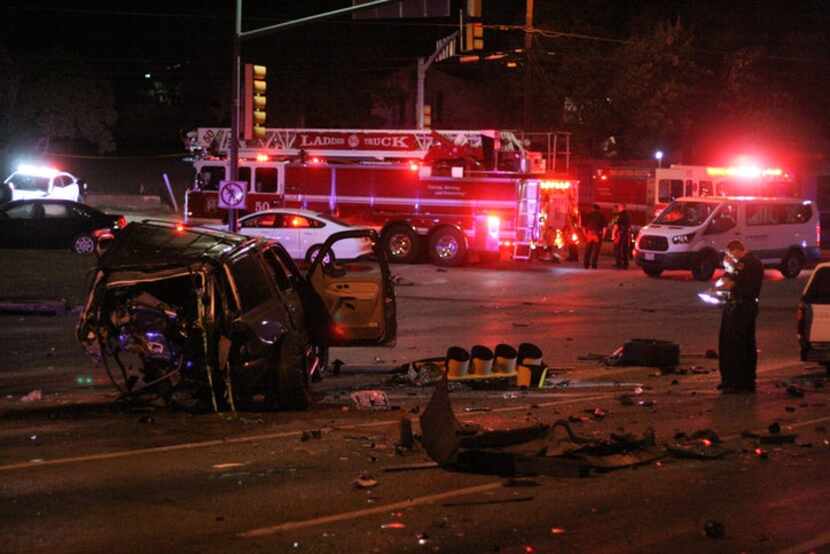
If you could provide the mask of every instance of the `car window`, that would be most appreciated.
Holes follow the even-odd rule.
[[[776,225],[781,223],[779,205],[771,204],[746,204],[746,221],[748,226],[771,225]]]
[[[799,224],[809,222],[812,216],[812,204],[798,203],[786,204],[779,205],[780,213],[780,222],[786,224]]]
[[[225,179],[225,169],[224,165],[219,165],[215,166],[211,165],[207,165],[202,167],[200,171],[197,175],[197,181],[201,189],[208,190],[218,190],[219,181]]]
[[[276,167],[259,167],[255,169],[256,189],[257,192],[261,192],[274,193],[278,192],[278,171]]]
[[[64,175],[60,175],[55,177],[53,181],[54,186],[59,187],[65,187],[70,185],[72,181],[68,176]]]
[[[44,210],[43,217],[50,218],[65,218],[69,216],[69,214],[66,206],[62,204],[50,203],[43,203],[43,208]]]
[[[291,257],[282,245],[278,244],[274,244],[271,248],[270,251],[278,257],[282,265],[286,270],[289,276],[292,276],[299,280],[303,279],[302,275]]]
[[[272,294],[267,275],[256,253],[252,251],[232,263],[231,270],[242,306],[242,312],[248,312],[270,299]]]
[[[31,219],[33,216],[33,210],[34,204],[30,203],[19,205],[9,208],[5,211],[6,215],[11,219]]]
[[[9,178],[9,182],[12,183],[15,189],[25,191],[39,191],[48,192],[50,179],[47,177],[40,177],[31,175],[15,174]]]
[[[659,202],[670,202],[682,196],[684,191],[684,184],[682,180],[674,180],[660,179],[658,187],[658,198]]]
[[[93,212],[82,207],[73,205],[70,208],[71,213],[76,217],[87,218],[93,218]]]
[[[278,214],[265,214],[253,217],[246,219],[243,223],[243,228],[276,228],[280,226],[278,223],[281,218]]]
[[[824,304],[830,304],[830,267],[817,268],[810,285],[804,296],[804,300],[809,303]]]
[[[654,222],[660,224],[684,226],[697,226],[703,224],[717,205],[713,203],[699,202],[674,202],[665,209]]]
[[[293,228],[320,228],[326,226],[323,222],[315,219],[295,214],[286,214],[285,216],[284,227]]]
[[[283,265],[278,255],[274,252],[275,248],[270,248],[265,253],[264,257],[269,269],[273,276],[276,283],[281,290],[288,290],[291,286],[286,268]]]

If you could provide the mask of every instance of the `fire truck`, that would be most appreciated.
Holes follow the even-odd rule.
[[[800,197],[802,193],[799,184],[791,174],[779,168],[763,168],[749,163],[727,167],[673,164],[666,168],[658,168],[637,166],[627,167],[612,167],[596,170],[591,177],[594,202],[599,204],[603,210],[612,210],[616,204],[623,203],[632,216],[632,225],[636,229],[648,223],[670,203],[678,197],[718,196]]]
[[[238,178],[247,185],[246,211],[252,212],[281,207],[297,207],[324,213],[354,225],[369,226],[379,231],[387,255],[393,262],[412,262],[425,251],[434,263],[451,267],[487,253],[518,259],[529,259],[535,250],[546,242],[565,247],[568,223],[577,214],[578,182],[567,174],[570,151],[568,134],[562,133],[550,159],[526,150],[513,132],[490,130],[447,131],[413,130],[269,129],[261,140],[240,143]],[[217,187],[227,174],[228,129],[199,128],[191,140],[195,178],[185,197],[186,220],[224,217],[218,206]]]

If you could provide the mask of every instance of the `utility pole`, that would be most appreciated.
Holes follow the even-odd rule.
[[[530,62],[530,58],[533,41],[533,36],[532,34],[534,22],[534,0],[526,0],[526,18],[524,44],[525,56],[526,60],[524,70],[523,101],[523,107],[522,128],[526,133],[529,123],[529,95],[531,83]]]

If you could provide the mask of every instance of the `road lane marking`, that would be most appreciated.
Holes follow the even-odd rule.
[[[815,551],[816,549],[830,544],[830,531],[816,537],[815,538],[779,551],[777,554],[801,554]]]
[[[138,449],[125,450],[71,457],[22,462],[4,465],[0,465],[0,472],[37,468],[116,459],[149,454],[155,454],[189,450],[227,445],[250,443],[283,438],[300,437],[304,431],[298,430],[212,440]],[[399,425],[400,419],[364,423],[341,425],[325,428],[329,430],[349,430]],[[536,404],[540,407],[549,407],[576,403],[600,399],[611,395],[587,395],[564,400]],[[513,406],[502,408],[496,408],[487,413],[500,413],[526,410],[530,409],[530,405],[524,404],[519,406]],[[481,414],[458,414],[459,417],[474,417]]]
[[[341,513],[300,521],[293,521],[266,527],[258,528],[240,533],[236,536],[244,538],[257,538],[271,535],[286,531],[300,529],[350,520],[377,514],[404,509],[425,504],[433,503],[447,499],[495,490],[503,487],[503,482],[499,481],[415,498],[365,509]]]

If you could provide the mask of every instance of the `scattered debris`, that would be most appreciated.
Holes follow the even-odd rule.
[[[21,397],[20,402],[29,402],[40,401],[44,398],[42,392],[40,389],[36,389]]]
[[[392,523],[383,524],[381,525],[381,529],[402,529],[406,528],[406,524],[405,524],[401,522],[390,522]]]
[[[335,359],[331,364],[331,368],[333,376],[334,375],[340,375],[341,370],[343,366],[344,365],[345,365],[343,361],[339,359]]]
[[[600,408],[596,408],[592,411],[588,410],[592,415],[594,419],[601,420],[605,418],[608,414],[608,412]]]
[[[303,431],[300,439],[303,443],[311,439],[322,439],[322,431],[318,429],[317,430]]]
[[[707,537],[714,539],[723,539],[725,536],[725,527],[722,523],[715,520],[707,520],[704,525],[704,532]]]
[[[399,275],[395,275],[392,277],[392,281],[395,286],[414,286],[415,283]]]
[[[485,407],[467,407],[463,410],[467,413],[486,412],[491,412],[493,408]]]
[[[719,357],[718,352],[712,349],[710,349],[705,352],[704,357],[707,359],[718,359]]]
[[[440,467],[438,463],[434,462],[425,462],[423,463],[419,463],[403,465],[391,466],[383,468],[383,472],[397,472],[414,471],[426,469],[432,469]]]
[[[753,453],[761,459],[768,459],[768,453],[769,452],[764,449],[760,448],[756,448]]]
[[[150,415],[144,415],[138,419],[138,422],[144,424],[151,424],[155,423],[155,419]]]
[[[363,391],[358,391],[351,394],[351,398],[356,408],[363,410],[390,410],[391,408],[390,402],[386,392],[379,390],[365,390]]]
[[[786,412],[792,413],[796,411],[796,408],[793,406],[786,406],[785,409]]]
[[[785,444],[794,444],[798,435],[793,433],[780,433],[780,428],[778,431],[767,433],[769,434],[761,434],[745,431],[742,433],[742,437],[751,439],[758,440],[760,444],[772,444],[776,445]]]
[[[376,487],[379,484],[378,481],[372,478],[369,475],[363,474],[353,481],[353,486],[358,489],[368,489]]]
[[[635,403],[631,395],[625,394],[624,395],[618,396],[617,399],[622,405],[627,406],[633,406]]]
[[[696,440],[707,440],[714,444],[720,444],[721,440],[718,434],[714,430],[706,428],[708,429],[702,429],[695,432],[690,436],[691,439]]]

